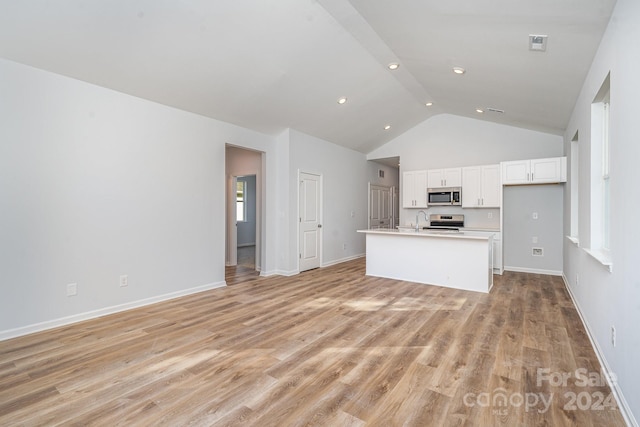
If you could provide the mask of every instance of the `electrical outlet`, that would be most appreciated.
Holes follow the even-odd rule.
[[[613,347],[616,347],[616,338],[617,340],[616,334],[616,330],[615,326],[612,325],[611,328],[611,343]]]
[[[492,212],[488,212],[488,216],[487,214],[488,219],[492,219],[493,218],[493,214]]]
[[[77,295],[77,284],[75,283],[70,283],[72,284],[67,284],[67,286],[66,290],[67,296],[73,296]]]
[[[350,213],[351,218],[354,218],[355,216],[355,211],[351,211],[351,215]]]
[[[532,219],[537,220],[538,218],[538,214],[537,212],[533,212],[532,215]]]
[[[539,248],[533,247],[532,250],[532,256],[537,256],[542,257],[543,255],[543,248]]]
[[[119,284],[120,282],[120,287],[127,287],[128,285],[128,275],[122,275],[121,274]]]
[[[538,243],[538,238],[539,237],[535,236],[533,237],[532,238],[532,243],[534,244]]]
[[[578,286],[579,284],[579,276],[580,275],[576,274],[575,281],[575,285]]]
[[[343,245],[343,250],[346,250],[347,249],[347,245],[345,242]]]

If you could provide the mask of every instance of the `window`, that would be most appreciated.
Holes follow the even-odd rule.
[[[591,216],[590,231],[590,242],[588,252],[611,270],[610,237],[610,193],[611,189],[610,166],[610,147],[611,143],[610,124],[610,77],[608,74],[592,103],[591,112],[591,172],[590,189],[591,199],[590,212]]]
[[[246,193],[247,181],[239,179],[237,180],[236,191],[236,220],[239,222],[245,222],[247,218],[246,217]]]
[[[603,112],[602,125],[603,129],[602,136],[602,186],[603,190],[602,201],[602,219],[602,250],[610,250],[610,177],[609,173],[610,169],[610,148],[609,143],[610,141],[609,126],[610,95],[608,91],[602,103]]]

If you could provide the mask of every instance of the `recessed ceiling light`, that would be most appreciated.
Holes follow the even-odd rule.
[[[391,127],[391,125],[385,125],[384,128],[384,130],[389,130]]]
[[[477,108],[476,111],[478,113],[484,113],[484,110],[480,108]]]
[[[347,98],[346,97],[342,97],[337,100],[338,104],[345,104],[347,102]]]
[[[395,70],[399,68],[399,63],[390,63],[388,66],[389,69],[391,70]]]
[[[428,107],[432,106],[433,104],[433,102],[427,102],[425,105]]]
[[[453,72],[461,75],[465,73],[467,71],[463,68],[459,67],[453,67]]]

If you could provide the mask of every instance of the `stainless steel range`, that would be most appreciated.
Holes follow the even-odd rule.
[[[456,230],[459,230],[459,228],[464,227],[464,215],[460,214],[431,214],[429,217],[430,225],[422,228],[425,229]]]

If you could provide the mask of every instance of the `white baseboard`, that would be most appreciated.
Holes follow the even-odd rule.
[[[8,330],[0,331],[0,341],[71,324],[104,316],[132,309],[137,308],[180,297],[226,286],[226,282],[222,281],[179,291],[113,306],[60,318]]]
[[[275,275],[287,276],[287,277],[296,275],[300,273],[300,271],[296,269],[297,270],[291,270],[289,271],[283,270],[261,271],[260,274],[261,277],[267,277]],[[321,268],[332,266],[338,264],[356,259],[361,258],[365,256],[365,254],[360,254],[351,256],[321,264]]]
[[[359,254],[351,256],[332,261],[327,262],[322,264],[321,267],[327,267],[357,259],[365,256],[365,254]]]
[[[297,274],[299,274],[299,270],[292,270],[288,271],[282,270],[273,270],[271,271],[261,271],[260,274],[261,277],[268,277],[276,275],[287,276],[285,277],[293,276]]]
[[[633,414],[622,392],[619,387],[617,381],[612,383],[611,378],[616,378],[607,361],[598,343],[595,338],[587,321],[583,314],[579,304],[573,293],[566,276],[562,273],[562,278],[566,288],[582,322],[593,348],[600,363],[602,371],[603,371],[622,415],[627,425],[631,426],[638,427],[638,423]]]
[[[518,272],[538,274],[558,276],[562,276],[564,272],[560,271],[552,270],[537,269],[518,267],[508,266],[504,266],[504,270],[507,271]]]

